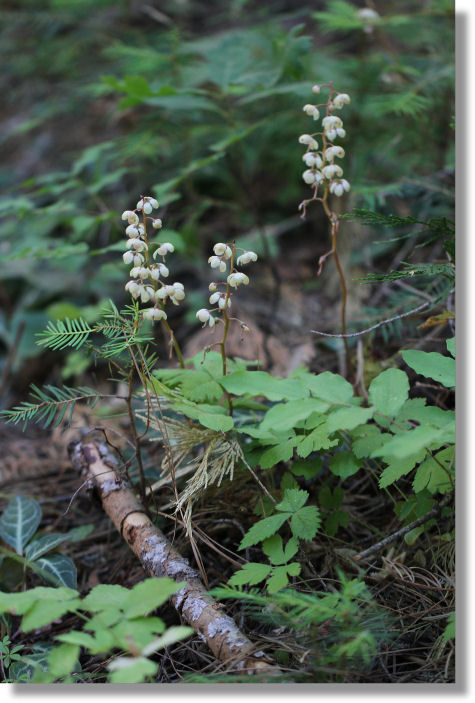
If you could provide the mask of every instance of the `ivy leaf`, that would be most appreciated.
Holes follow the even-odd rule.
[[[429,353],[417,350],[407,350],[402,352],[402,356],[404,360],[416,373],[434,380],[449,388],[455,387],[455,361],[453,358],[444,356],[436,352]]]
[[[305,540],[312,540],[320,527],[321,519],[319,509],[315,506],[304,506],[291,517],[291,528],[293,536]]]
[[[243,565],[242,569],[233,574],[233,576],[229,579],[228,584],[232,586],[238,586],[248,584],[252,586],[262,582],[267,577],[270,572],[272,567],[268,564],[255,563],[251,562]]]
[[[251,527],[247,532],[240,544],[239,549],[243,549],[254,545],[261,541],[262,541],[275,534],[286,520],[291,517],[291,513],[285,512],[287,513],[280,513],[261,520]]]
[[[304,505],[310,495],[307,491],[299,489],[288,489],[284,491],[284,497],[282,501],[276,505],[276,510],[285,511],[293,513],[300,509]]]
[[[14,548],[17,554],[22,555],[23,549],[25,545],[37,530],[41,520],[41,509],[37,501],[23,496],[15,496],[8,504],[0,519],[0,537],[8,544]]]
[[[409,381],[406,373],[399,369],[387,369],[377,376],[370,385],[369,390],[369,401],[374,407],[376,411],[393,418],[401,408],[408,397],[409,389]]]
[[[360,466],[352,452],[348,451],[343,451],[335,454],[331,457],[329,467],[331,472],[335,475],[343,479],[345,479],[355,474],[359,470]]]

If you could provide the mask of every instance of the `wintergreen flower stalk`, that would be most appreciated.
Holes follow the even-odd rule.
[[[313,191],[313,196],[303,201],[299,206],[303,219],[306,214],[306,208],[310,202],[320,201],[331,225],[332,248],[318,259],[318,276],[328,255],[333,255],[340,279],[342,292],[341,324],[343,336],[346,332],[346,311],[347,291],[345,279],[340,263],[336,246],[339,223],[338,215],[330,209],[329,202],[330,196],[341,197],[350,190],[350,183],[343,176],[343,168],[336,161],[345,157],[345,150],[341,145],[333,143],[338,139],[344,139],[346,135],[342,118],[334,113],[341,110],[350,103],[350,95],[336,91],[331,83],[313,86],[312,93],[319,96],[322,87],[330,89],[327,101],[314,105],[305,103],[303,112],[317,122],[320,118],[320,113],[324,112],[321,122],[321,130],[311,134],[302,134],[298,139],[299,143],[307,147],[302,159],[306,167],[302,175],[303,180]],[[350,354],[347,340],[344,338],[348,370],[353,374]]]
[[[167,321],[167,314],[165,310],[165,304],[169,301],[178,306],[185,297],[184,285],[178,281],[168,285],[163,280],[169,277],[169,270],[165,264],[166,254],[174,252],[174,246],[169,242],[150,241],[148,237],[147,226],[150,222],[153,231],[162,229],[162,219],[150,217],[153,210],[159,207],[157,200],[150,196],[141,196],[135,210],[127,210],[122,213],[122,219],[128,223],[125,232],[128,239],[126,244],[127,250],[123,255],[123,260],[126,265],[134,264],[130,271],[130,279],[125,287],[132,297],[147,306],[141,310],[143,319],[148,319],[153,322],[161,322],[170,337],[170,343],[174,348],[181,366],[185,367],[182,354],[174,335]],[[156,261],[157,257],[161,257],[161,261]]]
[[[223,336],[221,342],[216,343],[220,348],[223,361],[223,375],[226,375],[226,357],[225,346],[230,322],[234,320],[240,323],[242,332],[250,332],[249,327],[239,319],[228,315],[232,305],[232,289],[237,290],[240,285],[249,285],[249,278],[245,273],[238,271],[235,265],[241,267],[258,260],[257,254],[252,251],[247,251],[235,246],[234,242],[231,244],[221,243],[214,244],[213,255],[209,257],[208,262],[211,268],[227,275],[225,281],[214,281],[210,283],[209,288],[210,295],[209,302],[212,307],[211,309],[203,308],[196,313],[198,320],[203,323],[203,327],[208,326],[213,329],[217,323],[223,323]],[[243,252],[236,257],[236,251]]]

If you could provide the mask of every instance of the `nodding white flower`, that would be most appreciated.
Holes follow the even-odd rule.
[[[135,267],[130,270],[130,276],[134,278],[140,277],[142,279],[148,278],[151,273],[150,269],[146,267],[138,266],[140,267]]]
[[[312,93],[317,94],[321,93],[320,92],[320,86],[316,84],[312,87]]]
[[[220,272],[223,273],[226,271],[226,265],[225,261],[221,261],[219,267]]]
[[[140,296],[143,303],[147,303],[150,299],[154,300],[155,296],[155,292],[153,288],[151,286],[147,286],[141,285],[140,288]]]
[[[134,260],[134,252],[132,251],[126,251],[123,255],[123,260],[125,264],[129,264],[133,262]]]
[[[218,302],[218,306],[220,310],[224,310],[226,306],[226,296],[221,296]],[[227,307],[230,308],[231,306],[231,299],[229,296],[227,302]]]
[[[340,166],[333,164],[327,166],[322,169],[322,172],[325,178],[329,179],[329,180],[336,176],[340,177],[343,175],[343,171]]]
[[[343,123],[341,119],[337,116],[331,115],[327,115],[329,116],[324,117],[322,121],[322,126],[326,132],[330,130],[335,130],[342,127]]]
[[[309,169],[305,171],[304,171],[302,175],[303,180],[304,180],[306,184],[312,185],[316,180],[315,172]]]
[[[346,135],[346,131],[342,128],[336,128],[337,136],[344,138]]]
[[[217,284],[215,282],[211,282],[208,288],[210,292],[215,292],[217,289]]]
[[[213,305],[221,298],[221,294],[218,292],[214,292],[209,298],[209,303]]]
[[[130,224],[126,229],[126,234],[130,237],[138,237],[144,234],[144,229],[142,224]]]
[[[218,243],[214,245],[213,249],[214,253],[218,256],[222,256],[226,259],[230,259],[232,255],[232,249],[227,245],[223,243]]]
[[[162,220],[159,218],[152,220],[152,227],[155,229],[161,229],[163,225]]]
[[[307,145],[308,149],[311,150],[318,150],[318,142],[311,136],[307,134],[304,134],[299,137],[299,143]]]
[[[321,168],[323,162],[321,158],[318,154],[311,152],[306,152],[302,158],[307,167],[312,168]]]
[[[137,252],[140,252],[148,249],[147,245],[143,240],[136,238],[132,238],[127,241],[127,247],[131,248],[130,247],[134,248]]]
[[[211,256],[210,258],[209,256],[208,262],[213,269],[215,268],[219,268],[221,263],[222,263],[220,258],[218,257],[220,256]]]
[[[162,263],[159,263],[157,266],[161,276],[166,277],[168,277],[169,273],[169,269]]]
[[[170,286],[162,286],[162,287],[158,289],[155,293],[155,299],[158,300],[165,300],[166,296],[167,298],[169,294],[170,293],[166,290],[172,287]]]
[[[251,261],[253,262],[257,261],[258,256],[255,252],[251,251],[247,251],[240,255],[237,259],[237,265],[241,266],[250,263]]]
[[[338,197],[342,196],[346,192],[350,191],[350,186],[349,182],[345,179],[341,179],[340,181],[333,181],[330,185],[329,191]]]
[[[331,146],[326,149],[325,153],[325,157],[326,161],[333,161],[334,157],[342,158],[345,156],[345,152],[343,148],[340,146]]]
[[[157,255],[162,256],[166,256],[168,252],[173,253],[175,249],[173,245],[168,242],[167,242],[160,244],[160,245],[155,251],[153,254],[153,258],[156,258]]]
[[[125,288],[132,296],[135,300],[137,298],[140,292],[140,288],[139,284],[135,283],[137,282],[132,280],[125,285]]]
[[[306,104],[303,108],[303,110],[307,115],[312,116],[314,120],[318,120],[320,116],[320,114],[318,108],[314,105],[310,104]]]
[[[333,99],[333,104],[335,108],[339,109],[343,108],[344,104],[349,104],[351,101],[349,95],[345,93],[340,93],[334,98]]]
[[[156,199],[149,196],[146,196],[137,203],[137,209],[142,210],[146,214],[150,214],[152,211],[152,209],[157,209],[159,205]]]
[[[248,285],[249,279],[247,275],[243,273],[239,272],[231,273],[227,278],[227,282],[231,287],[236,288],[241,284]]]
[[[179,282],[175,282],[171,287],[173,289],[173,293],[170,293],[170,298],[175,305],[178,305],[180,301],[185,298],[185,293],[183,284]]]
[[[325,132],[325,133],[328,139],[328,140],[332,141],[336,139],[338,136],[338,134],[336,130],[329,130]]]
[[[139,218],[137,214],[133,211],[127,210],[122,213],[122,220],[127,220],[130,225],[137,224],[139,223]]]
[[[139,253],[134,253],[133,260],[134,266],[140,266],[145,260],[143,255]]]
[[[142,312],[145,319],[158,320],[167,320],[167,315],[165,311],[161,309],[157,308],[150,308]]]
[[[197,311],[196,316],[200,321],[204,323],[208,322],[211,317],[211,316],[210,312],[206,309],[201,309]]]

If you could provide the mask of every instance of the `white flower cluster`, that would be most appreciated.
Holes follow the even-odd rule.
[[[156,263],[152,262],[150,256],[150,248],[157,246],[152,256],[154,261],[159,255],[164,261],[167,254],[174,252],[174,246],[168,242],[149,242],[146,229],[147,225],[147,219],[151,219],[152,229],[159,229],[163,226],[161,219],[147,217],[153,210],[158,208],[158,202],[153,197],[144,197],[137,203],[136,210],[127,210],[122,213],[122,220],[127,221],[126,235],[129,237],[127,241],[127,250],[123,255],[124,264],[133,264],[130,273],[131,280],[125,285],[125,289],[131,294],[134,299],[140,299],[142,303],[151,303],[151,306],[143,311],[143,318],[159,321],[168,319],[163,307],[168,298],[176,305],[185,297],[184,287],[182,283],[176,282],[170,285],[163,283],[161,279],[169,277],[169,270],[163,262]],[[142,213],[142,223],[137,213]]]
[[[322,149],[319,148],[319,144],[314,135],[304,134],[299,137],[299,142],[308,148],[302,158],[307,168],[302,175],[304,181],[315,189],[315,196],[320,184],[327,186],[330,192],[337,196],[342,196],[345,192],[350,190],[350,185],[347,180],[343,178],[343,170],[339,165],[334,163],[335,159],[345,157],[345,150],[340,146],[334,145],[333,141],[339,137],[345,137],[346,133],[343,127],[343,122],[340,117],[331,113],[344,107],[344,105],[350,103],[350,97],[345,93],[338,93],[326,102],[326,114],[322,120],[323,132],[318,133],[322,138]],[[304,112],[315,120],[320,119],[319,105],[306,104],[303,108]],[[311,89],[314,94],[320,93],[320,86],[316,85]]]
[[[355,13],[357,17],[365,23],[363,28],[366,33],[370,34],[374,31],[374,26],[380,22],[381,18],[379,14],[374,10],[370,8],[365,7],[360,9]]]
[[[235,245],[230,246],[224,243],[218,243],[213,248],[214,254],[207,260],[212,269],[218,269],[222,273],[226,273],[229,264],[230,272],[225,282],[218,283],[214,282],[210,283],[209,290],[211,294],[209,298],[209,303],[215,307],[211,310],[204,308],[197,311],[196,316],[204,326],[208,324],[212,329],[220,318],[213,317],[212,313],[216,311],[224,313],[231,307],[231,295],[230,288],[237,288],[241,285],[249,285],[249,279],[247,275],[234,269]],[[257,254],[252,251],[244,251],[241,255],[237,257],[236,265],[241,266],[257,260]],[[225,287],[221,293],[218,289],[220,285]]]

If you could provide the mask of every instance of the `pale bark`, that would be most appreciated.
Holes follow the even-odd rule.
[[[107,446],[99,440],[90,440],[86,442],[77,441],[71,442],[68,448],[72,464],[96,488],[105,511],[130,548],[139,559],[145,571],[155,577],[168,577],[179,583],[186,583],[170,600],[185,622],[191,626],[206,643],[217,659],[238,670],[256,674],[278,674],[279,670],[265,659],[263,652],[255,651],[255,646],[238,628],[234,621],[207,592],[197,573],[173,546],[166,536],[153,524],[128,484],[119,474],[117,461]]]

